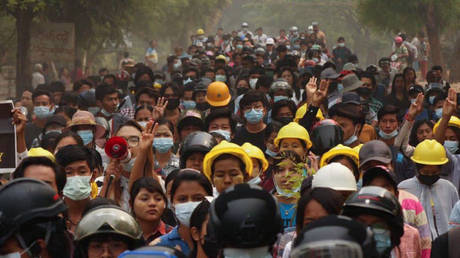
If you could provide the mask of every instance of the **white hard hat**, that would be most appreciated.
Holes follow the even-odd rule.
[[[356,180],[352,171],[348,168],[340,163],[334,162],[320,168],[313,177],[312,184],[312,188],[320,187],[324,187],[331,188],[338,191],[356,191],[357,189]]]
[[[248,27],[249,26],[247,22],[243,22],[241,25],[241,27]]]
[[[292,26],[291,29],[291,31],[298,31],[298,30],[297,26]]]
[[[274,39],[272,38],[267,38],[266,43],[268,45],[274,45],[275,43]]]

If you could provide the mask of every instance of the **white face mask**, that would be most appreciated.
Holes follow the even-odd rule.
[[[251,179],[252,180],[247,181],[248,184],[253,185],[259,185],[261,182],[262,181],[260,177],[258,176]]]
[[[64,196],[76,201],[81,200],[83,200],[89,197],[91,193],[91,186],[90,184],[91,176],[73,176],[71,177],[67,177],[67,181],[63,191]]]
[[[250,87],[253,89],[257,88],[256,87],[256,83],[257,85],[258,78],[253,78],[249,80]]]
[[[184,203],[176,204],[174,206],[174,210],[176,217],[179,221],[181,225],[188,227],[190,226],[190,217],[194,210],[201,202],[188,202]]]

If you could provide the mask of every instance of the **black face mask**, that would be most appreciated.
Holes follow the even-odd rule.
[[[280,117],[276,119],[278,121],[285,125],[293,121],[293,117]]]
[[[437,182],[440,178],[440,176],[438,175],[422,175],[421,174],[417,175],[418,180],[422,183],[422,184],[430,186]]]
[[[175,98],[170,98],[169,100],[168,98],[168,103],[166,108],[170,110],[176,109],[179,105],[180,103],[179,99]]]
[[[366,87],[361,87],[356,90],[356,92],[357,92],[359,96],[364,97],[369,97],[372,93],[371,89],[370,89]]]
[[[219,247],[217,243],[218,242],[214,240],[209,237],[205,236],[204,240],[204,244],[202,246],[204,253],[209,257],[218,257],[219,251]]]
[[[239,88],[237,88],[237,93],[238,97],[240,95],[246,94],[249,90],[249,88],[241,87]]]
[[[210,104],[206,102],[202,103],[198,103],[197,102],[196,107],[199,111],[203,111],[206,110],[210,108]]]

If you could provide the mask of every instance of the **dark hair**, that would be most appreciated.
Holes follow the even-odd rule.
[[[137,86],[137,83],[140,77],[145,74],[149,74],[148,75],[150,78],[150,82],[153,82],[154,78],[154,74],[150,67],[143,65],[145,66],[139,66],[136,71],[134,81],[134,82]]]
[[[167,88],[171,88],[173,92],[177,98],[181,98],[182,97],[182,93],[179,87],[176,83],[172,82],[171,83],[167,83],[163,85],[163,86],[160,90],[160,95],[163,96],[164,96],[165,92]]]
[[[180,170],[180,169],[177,168],[177,169],[172,170],[166,177],[164,181],[164,182],[165,190],[167,186],[171,181],[175,181],[174,180],[178,174]]]
[[[210,112],[205,119],[205,128],[207,132],[209,129],[210,123],[214,120],[220,118],[228,118],[230,123],[230,125],[232,132],[235,132],[236,130],[236,121],[233,117],[233,115],[231,111],[225,108],[221,108],[223,109],[215,109]]]
[[[367,78],[371,80],[372,86],[374,89],[376,86],[376,81],[375,76],[371,73],[367,72],[363,72],[359,74],[360,79],[365,78]]]
[[[209,214],[210,204],[208,200],[203,200],[194,210],[190,218],[190,228],[195,227],[197,228],[199,233],[201,233],[202,226]],[[193,237],[192,239],[194,246],[194,247],[189,256],[190,257],[197,257],[197,242],[193,240]]]
[[[305,210],[306,206],[313,200],[317,201],[329,215],[333,214],[338,215],[341,211],[344,200],[341,194],[334,190],[330,188],[326,188],[318,187],[309,190],[302,195],[298,201],[296,215],[296,229],[298,233],[303,229]]]
[[[146,109],[150,111],[151,112],[153,112],[153,107],[149,105],[142,105],[137,107],[136,107],[134,115],[134,120],[136,117],[138,112],[144,109]]]
[[[255,102],[261,101],[262,102],[264,107],[267,109],[269,108],[269,105],[265,95],[261,92],[254,90],[250,90],[241,98],[240,103],[240,109],[243,110],[244,110],[244,108],[250,105]]]
[[[405,80],[406,75],[411,71],[414,73],[414,83],[416,80],[416,74],[415,69],[414,69],[411,67],[406,67],[405,69],[404,67],[403,74]]]
[[[65,92],[65,86],[63,82],[59,81],[54,81],[50,83],[50,91],[53,92]]]
[[[122,127],[130,126],[135,128],[140,132],[144,131],[143,130],[141,126],[134,120],[128,120],[118,127],[115,133],[115,135],[118,134],[118,133]]]
[[[144,94],[149,95],[147,96],[156,100],[158,97],[157,93],[151,88],[145,88],[145,87],[136,91],[135,100],[137,104],[141,95]]]
[[[59,136],[56,140],[56,145],[63,139],[67,137],[72,137],[77,143],[77,145],[83,146],[83,142],[80,136],[76,133],[70,130],[66,130],[68,131],[65,131],[61,134]]]
[[[63,112],[67,117],[72,118],[73,116],[77,111],[78,110],[69,106],[60,106],[55,110],[54,114],[57,114]]]
[[[238,157],[234,155],[225,153],[219,156],[212,162],[211,169],[211,178],[213,178],[214,174],[215,167],[215,163],[218,161],[230,159],[233,159],[238,161],[240,170],[241,170],[245,178],[248,176],[246,170],[245,171],[246,166],[244,162]]]
[[[185,181],[194,181],[201,185],[201,186],[206,192],[209,196],[212,196],[213,192],[212,186],[207,177],[198,171],[191,169],[181,169],[175,178],[173,182],[173,184],[171,188],[171,202],[174,198],[174,196],[179,186]]]
[[[24,173],[26,169],[30,166],[35,165],[39,165],[49,167],[54,171],[56,184],[58,191],[59,194],[61,194],[66,183],[66,175],[62,169],[62,168],[58,166],[58,165],[48,158],[46,157],[27,157],[20,163],[13,173],[13,179],[20,178],[24,177]]]
[[[37,89],[33,91],[32,97],[32,101],[35,102],[35,98],[37,98],[39,96],[45,95],[49,97],[50,103],[53,103],[54,101],[54,100],[50,91],[39,89]]]
[[[84,85],[89,85],[92,89],[94,85],[89,81],[84,79],[80,80],[79,80],[75,82],[74,81],[73,87],[73,91],[76,92]]]
[[[412,128],[409,138],[409,144],[414,147],[420,143],[417,139],[417,131],[419,128],[420,127],[425,124],[429,126],[432,130],[434,126],[434,125],[431,121],[427,120],[416,120]]]
[[[438,65],[435,65],[431,67],[431,70],[435,71],[433,70],[438,70],[442,72],[443,70],[442,66]]]
[[[64,93],[61,99],[60,106],[77,105],[79,105],[79,97],[77,93],[78,92],[64,92]]]
[[[40,142],[40,147],[49,151],[52,153],[53,153],[55,149],[57,144],[57,140],[61,134],[62,133],[54,132],[49,132],[51,133],[44,134]]]
[[[333,105],[329,111],[329,115],[330,117],[337,116],[344,117],[349,119],[352,120],[353,124],[364,124],[364,119],[365,117],[360,108],[359,105],[354,104],[350,103],[340,103]]]
[[[70,164],[77,161],[86,161],[91,171],[91,174],[94,167],[94,165],[93,160],[91,156],[91,153],[87,147],[79,145],[70,145],[62,147],[55,155],[56,161],[56,162],[64,168]]]
[[[142,189],[146,189],[148,192],[153,193],[159,193],[162,197],[165,203],[167,203],[167,198],[160,184],[152,177],[144,177],[137,179],[133,184],[131,188],[130,195],[130,203],[134,216],[134,202],[136,197]]]
[[[95,168],[99,168],[103,167],[103,162],[102,157],[98,151],[94,148],[89,148],[89,150],[91,154],[92,158],[92,162],[93,162]]]
[[[382,117],[388,114],[394,114],[399,122],[398,116],[399,110],[400,109],[396,106],[392,105],[384,105],[378,112],[377,117],[378,115],[378,120],[381,120]]]
[[[293,78],[293,82],[291,86],[295,93],[296,98],[300,98],[301,97],[300,90],[297,86],[297,77],[292,68],[288,67],[281,67],[281,68],[278,73],[278,77],[281,78],[283,73],[286,71],[290,72]]]
[[[264,140],[267,141],[270,137],[272,133],[278,133],[280,129],[285,125],[275,120],[274,121],[272,120],[273,121],[269,124],[267,126],[265,130]]]
[[[401,77],[403,80],[403,85],[405,80],[404,77],[404,75],[400,73],[397,74],[395,74],[395,76],[393,78],[392,85],[392,89],[391,94],[394,98],[396,95],[396,91],[397,91],[395,83],[397,78]],[[408,99],[407,94],[407,92],[405,88],[403,88],[404,99]]]
[[[97,87],[96,86],[95,94],[96,100],[103,101],[104,97],[111,94],[118,93],[118,92],[115,88],[110,85],[104,84],[102,84]]]
[[[256,85],[256,89],[259,89],[261,87],[269,89],[273,81],[273,77],[271,77],[267,75],[263,74],[265,75],[260,76],[257,81]]]
[[[290,109],[294,116],[297,110],[297,108],[295,104],[292,100],[288,99],[284,99],[279,101],[278,101],[273,104],[271,116],[272,120],[276,120],[277,115],[281,108],[286,107],[287,107]]]
[[[175,131],[174,128],[175,128],[171,121],[167,120],[163,118],[164,119],[160,119],[158,122],[157,120],[158,126],[165,125],[167,125],[170,130],[174,136]]]
[[[300,156],[295,152],[290,150],[285,150],[287,151],[280,152],[277,157],[274,158],[274,162],[273,166],[276,167],[284,160],[288,159],[297,164],[298,163],[304,162]],[[275,168],[273,172],[276,173],[276,169]],[[303,147],[306,148],[306,146]]]

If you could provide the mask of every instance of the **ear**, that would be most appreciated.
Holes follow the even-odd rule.
[[[197,228],[195,227],[191,227],[190,230],[191,236],[193,240],[197,242],[200,241],[200,234]]]

